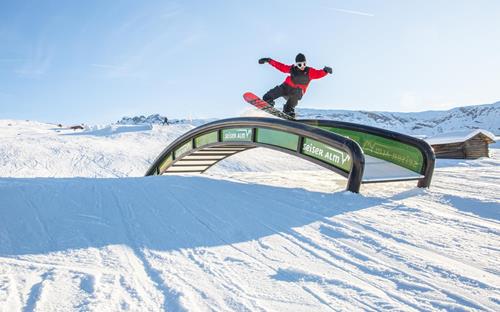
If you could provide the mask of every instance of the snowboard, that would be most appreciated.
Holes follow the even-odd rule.
[[[261,99],[261,98],[250,92],[246,92],[243,96],[244,100],[250,104],[261,110],[280,118],[290,120],[295,120],[294,118],[270,105],[265,101]]]

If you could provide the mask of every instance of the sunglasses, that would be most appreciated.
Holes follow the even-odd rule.
[[[296,66],[301,68],[306,67],[306,62],[298,62],[295,64]]]

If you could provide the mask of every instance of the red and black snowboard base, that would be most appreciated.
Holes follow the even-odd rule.
[[[295,120],[294,118],[270,105],[265,101],[260,98],[254,94],[250,92],[245,92],[247,93],[244,93],[243,97],[245,101],[259,109],[280,118],[290,120]]]

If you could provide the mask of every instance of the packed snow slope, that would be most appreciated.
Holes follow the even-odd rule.
[[[414,182],[364,185],[359,195],[343,191],[345,180],[321,168],[276,152],[259,149],[245,152],[228,159],[205,175],[140,177],[157,154],[172,140],[192,126],[186,125],[144,127],[117,125],[75,131],[41,123],[22,121],[0,121],[0,294],[0,311],[313,311],[402,310],[500,311],[500,152],[498,144],[492,150],[492,157],[472,161],[438,160],[431,189],[417,189]]]

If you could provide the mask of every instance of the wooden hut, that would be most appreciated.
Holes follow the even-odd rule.
[[[489,157],[489,144],[495,143],[495,136],[488,131],[479,129],[466,132],[462,132],[444,133],[430,138],[424,139],[430,144],[434,150],[436,158],[459,159],[476,159],[482,157]]]

